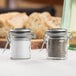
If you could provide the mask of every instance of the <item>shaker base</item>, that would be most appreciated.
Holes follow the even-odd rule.
[[[65,60],[67,58],[65,57],[47,57],[48,60]]]
[[[14,60],[27,60],[31,58],[14,58],[12,57],[9,59]]]

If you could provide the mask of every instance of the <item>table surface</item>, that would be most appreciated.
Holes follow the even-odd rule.
[[[67,59],[65,60],[47,60],[47,54],[45,48],[44,50],[40,52],[37,48],[37,50],[32,50],[31,53],[31,59],[25,60],[11,60],[10,57],[10,52],[11,54],[10,50],[8,50],[4,53],[2,53],[2,50],[4,49],[0,49],[0,76],[76,76],[76,51],[71,51],[69,50],[67,55]]]

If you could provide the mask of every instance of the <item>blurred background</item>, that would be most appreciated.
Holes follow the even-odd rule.
[[[17,11],[15,10],[20,11],[24,12],[22,11],[24,11],[28,13],[28,14],[32,13],[29,11],[33,11],[31,12],[36,11],[40,11],[40,12],[44,11],[48,11],[54,16],[56,16],[61,17],[62,15],[63,1],[64,0],[0,0],[0,13],[12,11]]]

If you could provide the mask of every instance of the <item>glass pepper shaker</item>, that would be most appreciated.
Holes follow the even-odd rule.
[[[68,38],[69,38],[67,30],[62,28],[54,28],[56,29],[51,29],[46,31],[45,34],[44,39],[44,43],[46,43],[46,47],[48,55],[48,59],[57,59],[55,60],[65,59],[66,57],[66,52],[68,48]]]

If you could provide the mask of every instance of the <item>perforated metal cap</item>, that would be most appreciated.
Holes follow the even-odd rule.
[[[52,29],[49,29],[45,32],[56,33],[63,33],[67,32],[67,30],[63,28],[56,28]]]
[[[65,37],[67,36],[67,30],[63,28],[56,28],[52,29],[48,29],[45,33],[46,34],[50,37],[56,38]]]
[[[18,38],[29,37],[31,34],[31,30],[29,29],[17,28],[15,29],[10,30],[10,35],[11,35],[17,38],[20,37]]]

